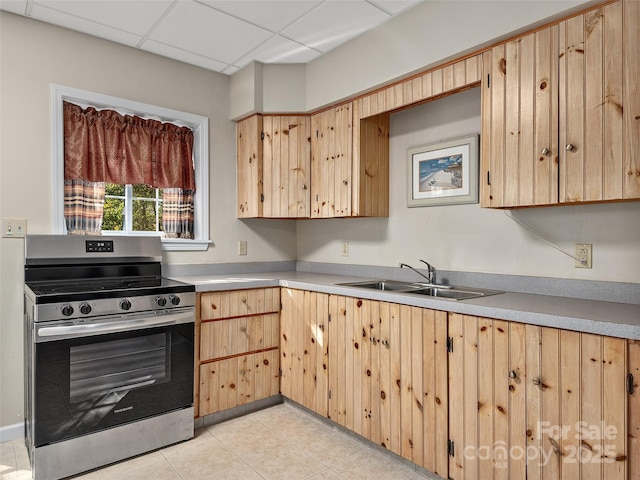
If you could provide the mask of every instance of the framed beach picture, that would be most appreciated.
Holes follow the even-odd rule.
[[[407,155],[407,201],[408,207],[413,207],[471,203],[478,203],[478,160],[479,134],[474,134],[428,145],[410,148]]]

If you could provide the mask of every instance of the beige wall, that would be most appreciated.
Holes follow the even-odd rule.
[[[167,263],[188,264],[294,260],[296,251],[296,227],[294,222],[277,221],[257,222],[236,220],[235,123],[229,120],[229,77],[151,54],[0,11],[0,193],[1,217],[28,218],[28,233],[53,233],[51,204],[52,186],[50,88],[53,83],[207,116],[210,123],[210,235],[213,245],[205,252],[170,252],[164,257]],[[21,420],[23,411],[22,340],[22,297],[24,242],[19,239],[0,239],[0,369],[0,427],[15,424]],[[237,241],[248,240],[248,257],[237,257]]]

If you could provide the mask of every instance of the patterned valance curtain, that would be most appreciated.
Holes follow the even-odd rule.
[[[166,237],[181,238],[193,238],[194,213],[193,206],[193,195],[195,191],[195,172],[192,158],[193,146],[193,133],[189,128],[130,115],[124,115],[112,110],[97,110],[91,107],[85,109],[68,102],[64,102],[64,165],[65,197],[64,214],[69,234],[100,234],[104,201],[104,183],[127,184],[143,184],[166,190],[163,199],[163,228]]]

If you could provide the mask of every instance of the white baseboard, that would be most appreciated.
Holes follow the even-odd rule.
[[[14,440],[24,438],[24,422],[20,422],[12,425],[4,426],[0,426],[0,443]]]

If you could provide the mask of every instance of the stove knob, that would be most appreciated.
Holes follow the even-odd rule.
[[[161,307],[163,307],[166,305],[167,301],[165,297],[159,296],[155,299],[157,305]]]
[[[172,305],[176,306],[180,304],[180,297],[179,297],[175,295],[171,295],[170,294],[169,299]]]
[[[131,307],[132,306],[130,301],[127,299],[123,299],[120,303],[120,308],[123,310],[129,310]]]
[[[92,309],[90,305],[87,303],[82,303],[80,306],[80,312],[85,315],[89,314],[90,313]]]
[[[74,310],[72,306],[67,304],[62,307],[62,314],[65,316],[71,316],[74,312]]]

